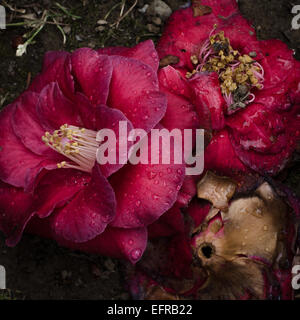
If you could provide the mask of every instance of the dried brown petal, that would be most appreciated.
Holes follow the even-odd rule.
[[[227,210],[228,206],[228,202],[234,194],[236,189],[236,184],[230,179],[226,177],[222,177],[218,176],[213,173],[208,171],[202,180],[198,183],[197,188],[197,192],[198,198],[202,198],[211,202],[215,208],[222,210]]]
[[[245,198],[234,200],[230,205],[227,212],[221,216],[213,217],[210,222],[206,231],[198,234],[194,240],[194,252],[201,262],[202,266],[209,272],[210,276],[206,286],[202,288],[200,293],[201,299],[206,297],[231,299],[234,298],[240,298],[246,291],[251,293],[255,298],[262,298],[264,293],[263,269],[266,265],[273,265],[275,261],[286,256],[285,247],[280,239],[282,231],[285,228],[287,208],[283,201],[277,196],[269,184],[263,183],[255,192],[252,197]],[[222,222],[224,226],[221,230]]]
[[[199,1],[194,0],[193,3],[192,7],[193,9],[193,13],[194,17],[197,17],[209,14],[212,12],[212,8],[211,7],[207,6],[201,4],[201,1],[197,0]]]
[[[166,56],[160,60],[160,65],[159,63],[160,68],[166,67],[166,66],[179,63],[179,61],[180,61],[178,57],[173,55],[168,55]]]

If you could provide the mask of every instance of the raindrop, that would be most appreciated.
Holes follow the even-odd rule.
[[[150,180],[154,179],[157,175],[157,174],[158,173],[154,172],[151,171],[147,173],[147,175]]]
[[[110,219],[110,215],[105,215],[103,218],[103,222],[108,222]]]
[[[133,260],[137,260],[141,257],[142,251],[139,249],[134,249],[133,251],[132,249],[131,256]]]
[[[139,207],[141,205],[141,201],[137,200],[136,202],[136,206]]]
[[[151,197],[155,200],[158,200],[159,198],[159,196],[155,194]]]

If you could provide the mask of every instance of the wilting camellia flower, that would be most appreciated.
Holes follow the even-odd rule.
[[[160,89],[168,95],[168,106],[166,115],[163,121],[163,125],[194,127],[198,125],[212,130],[212,139],[205,152],[206,168],[216,170],[223,174],[245,173],[253,170],[261,174],[274,175],[282,169],[290,158],[299,140],[300,116],[300,63],[293,58],[293,52],[283,42],[276,40],[258,41],[254,30],[238,11],[237,2],[233,0],[203,0],[193,2],[192,7],[176,11],[170,19],[157,48],[163,68],[159,71]]]
[[[131,290],[135,298],[152,299],[291,299],[293,295],[291,274],[292,264],[295,252],[297,221],[299,224],[299,205],[292,201],[288,204],[286,200],[290,197],[277,186],[273,187],[267,182],[262,181],[246,193],[241,194],[234,181],[226,177],[219,177],[209,171],[197,185],[198,197],[193,200],[188,208],[176,217],[178,225],[184,225],[181,232],[173,228],[173,233],[166,237],[152,238],[144,257],[137,265],[131,281]]]
[[[121,163],[100,165],[96,161],[96,152],[99,144],[96,140],[97,131],[104,128],[113,130],[117,138],[117,145],[122,143],[119,134],[119,121],[126,121],[128,130],[138,128],[148,132],[159,124],[166,111],[166,96],[159,91],[157,75],[159,60],[152,41],[146,41],[131,49],[123,48],[109,48],[96,51],[86,48],[79,49],[71,54],[66,52],[50,52],[46,54],[42,72],[35,79],[28,90],[0,113],[0,228],[7,236],[7,244],[13,246],[19,241],[24,230],[55,239],[61,244],[69,247],[120,258],[126,258],[135,263],[141,256],[147,244],[147,226],[156,220],[173,205],[183,181],[184,171],[183,165],[150,165],[142,164],[134,165]]]

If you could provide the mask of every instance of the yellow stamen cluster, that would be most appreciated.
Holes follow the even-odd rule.
[[[220,81],[222,93],[228,95],[236,91],[240,85],[248,86],[249,90],[253,87],[262,88],[261,79],[257,78],[257,74],[261,74],[262,70],[256,63],[256,62],[251,56],[246,54],[242,55],[238,51],[233,49],[228,38],[226,38],[223,31],[211,36],[205,45],[206,49],[204,53],[202,51],[202,57],[198,57],[195,55],[191,56],[191,61],[194,66],[200,64],[201,68],[197,68],[191,72],[186,73],[186,78],[190,78],[198,71],[218,72]]]
[[[70,159],[72,161],[71,163],[64,161],[57,164],[57,168],[72,168],[77,169],[88,172],[91,172],[93,166],[95,162],[97,149],[99,145],[96,140],[97,133],[94,131],[67,125],[68,124],[63,124],[59,130],[55,130],[51,135],[50,132],[46,132],[42,139],[46,145],[54,150]]]
[[[259,80],[254,74],[255,71],[259,73],[262,70],[258,66],[254,66],[253,63],[255,62],[251,57],[247,55],[239,56],[239,61],[241,62],[238,67],[234,69],[231,67],[226,67],[226,69],[220,73],[221,86],[223,94],[226,93],[234,92],[240,84],[251,86],[249,87],[256,87],[261,90],[262,86],[259,82]]]

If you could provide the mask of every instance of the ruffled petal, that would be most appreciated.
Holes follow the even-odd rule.
[[[32,195],[26,193],[21,189],[15,188],[0,181],[0,230],[7,236],[6,243],[9,246],[15,246],[19,241],[21,237],[25,227],[28,222],[35,213],[33,207],[34,207],[34,203]]]
[[[55,156],[55,152],[47,146],[45,144],[42,140],[42,136],[45,134],[45,130],[41,125],[38,117],[36,112],[36,108],[39,100],[38,94],[31,92],[26,92],[18,99],[15,110],[12,117],[12,126],[14,131],[16,135],[28,149],[38,155],[44,155],[50,157]]]
[[[67,169],[58,169],[44,175],[39,182],[38,187],[35,193],[35,203],[37,210],[37,214],[40,218],[44,218],[48,216],[52,213],[55,208],[61,208],[81,190],[85,188],[89,183],[91,178],[88,174],[81,172],[77,170]]]
[[[124,259],[128,260],[132,263],[136,263],[142,256],[146,248],[147,242],[147,228],[129,229],[123,229],[107,227],[105,231],[92,240],[82,243],[77,243],[65,240],[53,232],[53,217],[50,216],[49,218],[41,219],[36,218],[31,220],[26,230],[31,233],[44,237],[54,239],[61,245],[73,249],[91,253],[109,256],[116,258]]]
[[[76,242],[85,242],[94,238],[103,232],[108,224],[111,222],[115,215],[116,203],[114,192],[112,188],[106,179],[102,174],[98,166],[95,166],[92,173],[92,179],[86,188],[77,193],[73,200],[60,210],[57,213],[53,219],[53,228],[57,236],[69,241]]]
[[[200,128],[200,121],[197,114],[194,106],[190,103],[191,90],[187,83],[173,67],[169,66],[164,68],[159,71],[159,75],[160,91],[166,94],[168,102],[167,110],[161,122],[162,125],[169,130],[176,128],[183,130],[186,129],[193,129]]]
[[[281,90],[281,86],[289,84],[293,77],[289,76],[294,72],[295,62],[294,64],[293,51],[288,48],[286,44],[279,40],[266,40],[264,41],[259,41],[260,48],[263,54],[263,59],[259,61],[263,67],[265,71],[264,89],[272,88],[276,86],[279,92]]]
[[[42,71],[45,72],[46,72],[51,65],[56,62],[58,64],[59,64],[63,65],[66,60],[69,56],[70,55],[68,52],[64,51],[49,51],[45,53],[43,60],[43,66]]]
[[[194,199],[186,210],[186,213],[193,219],[194,227],[195,228],[199,227],[202,224],[209,213],[210,209],[211,209],[212,205],[207,201],[196,199]]]
[[[248,54],[251,52],[256,52],[256,60],[262,57],[260,50],[259,41],[257,41],[255,29],[251,25],[244,17],[239,14],[234,14],[227,19],[223,19],[221,24],[219,24],[216,33],[221,32],[219,31],[224,31],[225,36],[230,39],[230,43],[234,50],[238,50],[242,54]]]
[[[300,104],[300,61],[295,61],[295,70],[293,74],[294,75],[294,79],[291,88],[290,97],[293,103],[298,104]]]
[[[79,113],[74,103],[73,103],[64,96],[57,83],[51,83],[42,90],[40,94],[39,99],[37,106],[37,113],[41,124],[46,131],[53,131],[59,129],[61,125],[65,124],[78,126],[82,126],[82,121],[79,115]]]
[[[98,236],[94,239],[90,241],[85,243],[72,245],[73,248],[93,253],[109,256],[116,258],[129,260],[133,264],[137,263],[141,258],[146,248],[147,244],[147,228],[128,229],[112,228],[108,227],[105,232]]]
[[[44,61],[42,73],[37,76],[30,85],[29,90],[40,93],[45,86],[53,82],[57,82],[64,95],[70,99],[73,99],[75,91],[74,82],[73,77],[71,71],[71,66],[70,55],[68,52],[58,51],[51,51],[46,53],[44,57]]]
[[[120,47],[116,47],[102,48],[97,50],[97,52],[101,54],[112,55],[117,55],[121,56],[135,59],[140,61],[145,64],[149,65],[155,72],[158,70],[159,62],[158,55],[155,49],[155,48],[154,44],[152,40],[147,40],[145,41],[140,43],[134,47],[132,48]]]
[[[157,75],[156,74],[151,67],[136,60],[119,56],[110,56],[113,66],[113,72],[108,102],[108,106],[121,110],[126,117],[130,120],[134,127],[146,130],[147,132],[155,126],[162,118],[166,111],[167,102],[165,95],[159,92]]]
[[[205,157],[205,169],[209,170],[213,170],[217,172],[222,175],[232,176],[236,174],[243,173],[248,171],[247,167],[242,163],[236,154],[231,143],[228,132],[226,130],[222,130],[214,136],[207,148],[206,147],[204,155]]]
[[[174,164],[172,157],[169,165],[163,164],[161,160],[162,152],[162,148],[158,147],[160,157],[159,164],[142,164],[140,163],[135,165],[129,164],[124,167],[111,177],[110,181],[116,193],[117,204],[117,212],[115,220],[111,223],[115,227],[130,228],[143,227],[152,223],[156,220],[174,204],[177,198],[178,193],[182,185],[185,173],[185,164]],[[149,157],[150,159],[151,147],[154,148],[156,144],[152,143],[150,137],[148,143]],[[178,146],[174,146],[171,142],[171,155],[177,152]]]
[[[56,162],[50,160],[45,163],[45,158],[32,153],[29,149],[25,148],[21,141],[16,136],[13,130],[11,122],[13,114],[17,105],[10,105],[0,112],[0,127],[3,128],[0,132],[0,174],[0,179],[5,182],[17,187],[21,187],[25,188],[32,183],[39,171],[44,167],[50,169],[56,167]]]
[[[173,207],[164,214],[155,222],[148,227],[149,238],[166,237],[168,237],[176,234],[183,233],[185,229],[184,222],[183,214],[181,213],[180,206],[176,203]]]
[[[278,173],[284,167],[294,150],[299,139],[299,133],[300,123],[299,110],[300,106],[294,106],[291,112],[287,112],[280,114],[266,111],[263,105],[254,104],[227,120],[230,128],[231,140],[233,146],[236,153],[243,163],[263,175],[267,173],[271,175]]]
[[[214,14],[210,14],[198,17],[193,17],[193,12],[192,7],[174,12],[170,18],[162,36],[158,44],[157,49],[160,59],[162,59],[170,54],[179,58],[179,63],[175,65],[178,67],[186,67],[189,69],[193,69],[190,58],[192,53],[196,52],[200,47],[201,43],[209,37],[209,33],[213,30],[214,24],[218,24],[220,21]]]
[[[196,195],[197,191],[196,187],[197,183],[200,178],[199,176],[186,176],[183,183],[182,187],[179,192],[177,200],[177,203],[181,205],[182,206],[187,206],[194,196]]]
[[[226,104],[221,92],[219,81],[217,73],[197,73],[189,82],[190,86],[194,91],[194,98],[193,98],[196,110],[198,112],[201,123],[204,121],[204,126],[202,123],[202,127],[207,127],[208,118],[210,115],[210,120],[212,129],[217,130],[224,128],[225,122],[225,118],[224,113]]]
[[[72,65],[72,71],[75,77],[77,87],[77,91],[84,93],[90,100],[93,105],[106,104],[109,92],[109,88],[112,74],[112,67],[109,56],[101,55],[92,49],[86,48],[82,48],[75,51],[74,52],[71,57]]]

